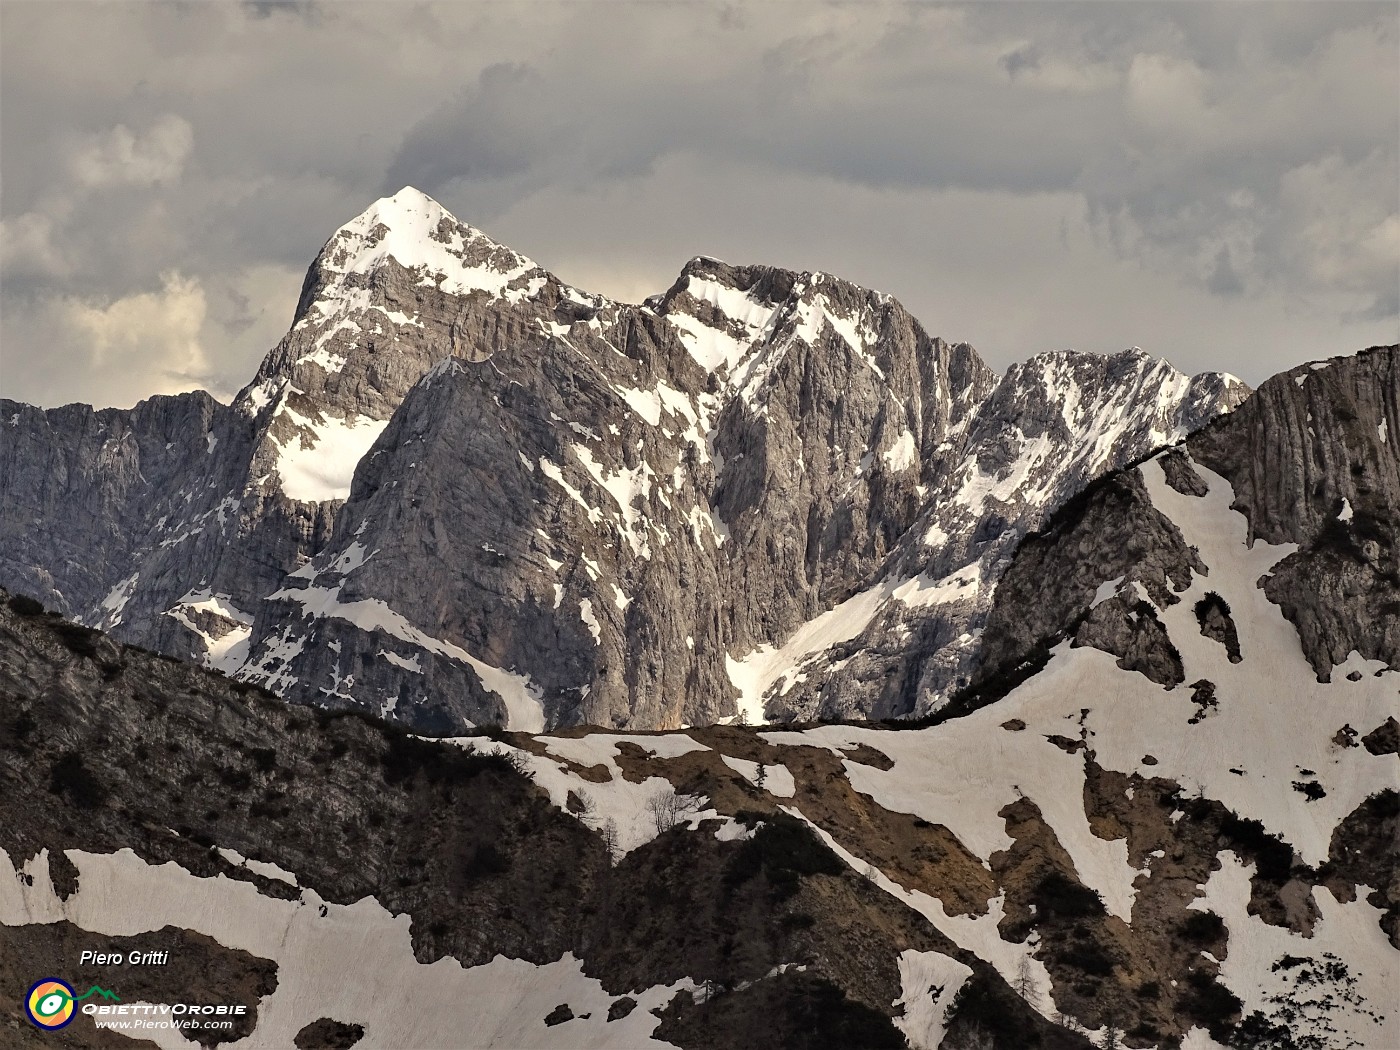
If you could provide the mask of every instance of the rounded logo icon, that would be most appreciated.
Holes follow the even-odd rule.
[[[72,1021],[75,1010],[75,991],[68,983],[55,978],[46,978],[31,985],[26,1001],[26,1012],[30,1021],[41,1029],[62,1029]]]

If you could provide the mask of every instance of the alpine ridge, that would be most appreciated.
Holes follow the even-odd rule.
[[[997,377],[968,346],[935,339],[893,299],[831,276],[693,258],[666,292],[632,306],[578,290],[406,187],[337,230],[309,268],[291,328],[229,407],[201,393],[152,398],[129,410],[0,405],[0,583],[123,640],[208,665],[296,701],[369,711],[437,732],[495,723],[522,730],[586,723],[622,728],[928,714],[971,678],[997,583],[1018,540],[1093,479],[1183,438],[1239,404],[1249,389],[1226,374],[1185,375],[1136,349],[1106,358],[1068,351],[1038,355]]]

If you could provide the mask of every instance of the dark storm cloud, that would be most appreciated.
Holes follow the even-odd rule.
[[[329,234],[379,195],[410,183],[577,284],[632,299],[664,287],[684,259],[699,252],[833,270],[896,294],[938,331],[976,342],[996,364],[1062,345],[1109,351],[1136,342],[1189,368],[1228,367],[1254,381],[1297,360],[1396,337],[1400,250],[1396,8],[1387,4],[624,5],[620,4],[10,4],[0,7],[0,130],[3,392],[47,402],[76,397],[118,402],[196,382],[236,389],[287,325],[303,269]]]

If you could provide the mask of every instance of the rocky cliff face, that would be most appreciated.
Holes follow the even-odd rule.
[[[493,722],[528,729],[584,722],[621,727],[928,712],[971,674],[993,589],[1018,538],[1091,479],[1194,431],[1245,397],[1244,384],[1223,375],[1184,376],[1149,355],[1044,354],[997,377],[968,346],[933,339],[895,300],[826,275],[692,260],[667,292],[633,307],[579,291],[451,216],[424,195],[407,189],[376,204],[333,236],[310,269],[292,328],[230,408],[199,395],[154,399],[129,412],[0,406],[8,438],[0,457],[1,580],[126,640],[203,662],[301,701],[373,711],[435,729]]]

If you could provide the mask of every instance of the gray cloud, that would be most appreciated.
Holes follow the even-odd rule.
[[[1,390],[46,404],[76,397],[113,402],[195,383],[234,390],[287,326],[303,270],[328,235],[379,195],[415,183],[456,212],[581,286],[632,299],[666,286],[683,260],[699,252],[830,270],[896,294],[936,332],[972,341],[997,365],[1055,346],[1107,351],[1138,343],[1190,368],[1225,367],[1255,381],[1293,362],[1396,337],[1400,292],[1398,17],[1393,4],[663,5],[11,4],[0,7]]]

